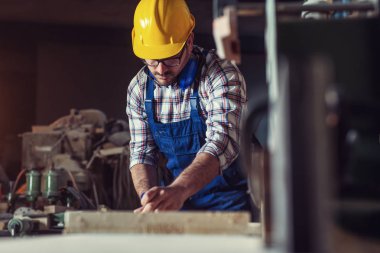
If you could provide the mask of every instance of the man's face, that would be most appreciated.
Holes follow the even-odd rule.
[[[154,76],[157,82],[161,85],[166,86],[171,84],[176,81],[178,76],[187,63],[191,55],[192,47],[192,41],[193,35],[191,35],[183,48],[180,53],[172,57],[164,59],[156,60],[145,59],[144,62],[148,67],[150,71]]]

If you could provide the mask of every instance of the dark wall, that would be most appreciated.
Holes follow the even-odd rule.
[[[35,117],[35,103],[36,81],[36,73],[35,68],[36,56],[34,47],[26,43],[22,40],[9,40],[0,37],[0,130],[0,164],[5,168],[13,168],[8,172],[9,176],[14,177],[19,166],[19,157],[21,152],[19,133],[25,131]]]
[[[30,130],[32,125],[47,125],[62,116],[67,115],[72,108],[82,109],[93,108],[101,110],[110,118],[126,119],[125,110],[125,105],[127,86],[142,64],[133,54],[131,46],[130,28],[122,27],[103,26],[51,24],[27,22],[0,22],[0,163],[5,167],[12,178],[19,168],[21,145],[21,140],[17,135]],[[243,64],[239,66],[246,78],[249,92],[253,90],[258,85],[262,86],[265,82],[265,58],[263,44],[263,35],[248,37],[242,37]],[[195,30],[195,43],[208,49],[215,48],[211,28],[212,14],[211,1],[209,9],[190,6],[197,20],[197,26]]]
[[[68,114],[70,108],[96,108],[105,112],[108,117],[117,118],[125,118],[125,106],[126,90],[129,82],[141,66],[141,63],[132,55],[130,46],[124,45],[106,45],[93,43],[89,44],[65,44],[57,42],[53,43],[45,43],[38,46],[38,54],[37,72],[38,80],[37,85],[36,122],[39,124],[48,124],[61,115]]]
[[[125,100],[128,83],[142,65],[133,54],[130,45],[130,30],[118,28],[87,27],[48,25],[25,23],[1,23],[0,28],[0,159],[0,164],[5,167],[10,177],[14,178],[20,163],[21,140],[17,135],[30,130],[32,125],[46,125],[60,117],[68,114],[71,108],[94,108],[104,111],[109,118],[125,118]]]

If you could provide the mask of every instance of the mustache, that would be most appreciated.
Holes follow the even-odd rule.
[[[163,74],[157,73],[159,72],[154,72],[153,74],[154,76],[165,77],[174,77],[174,73],[173,73],[169,71],[166,71],[168,72],[164,72]]]

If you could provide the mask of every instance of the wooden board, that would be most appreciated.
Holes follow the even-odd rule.
[[[7,221],[4,221],[0,220],[0,230],[3,230],[7,229]]]
[[[1,202],[0,205],[0,213],[5,213],[7,210],[9,206],[8,203],[4,202]]]
[[[252,226],[249,226],[250,217],[248,213],[242,212],[173,212],[151,213],[135,214],[131,212],[121,212],[117,211],[107,212],[75,212],[65,212],[65,233],[98,233],[102,232],[125,233],[148,233],[171,234],[186,234],[190,233],[201,234],[252,234]]]
[[[64,206],[50,205],[46,206],[44,206],[44,213],[47,214],[51,214],[60,213],[66,211],[68,208]]]

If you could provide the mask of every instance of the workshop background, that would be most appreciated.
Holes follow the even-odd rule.
[[[133,26],[133,15],[137,0],[123,1],[118,0],[92,1],[56,0],[52,1],[34,0],[0,1],[0,151],[0,161],[11,179],[14,180],[20,167],[21,147],[21,138],[17,135],[31,130],[31,125],[48,125],[61,116],[68,115],[71,108],[80,109],[96,108],[104,112],[108,118],[122,119],[126,120],[125,107],[127,86],[132,78],[142,66],[141,61],[133,55],[131,44],[131,30]],[[264,21],[264,17],[257,17],[256,22],[252,18],[240,20],[244,23],[239,28],[242,37],[241,44],[243,63],[240,67],[246,79],[249,91],[265,86]],[[188,2],[189,7],[196,18],[195,43],[209,49],[216,47],[212,35],[212,1],[193,0]]]
[[[207,244],[203,252],[265,252],[274,248],[282,252],[379,252],[380,181],[380,91],[378,70],[380,55],[380,22],[378,14],[378,1],[280,1],[188,0],[188,6],[196,18],[195,43],[210,50],[218,40],[213,32],[223,30],[225,18],[238,18],[238,23],[226,25],[235,36],[224,45],[226,51],[239,44],[241,50],[236,52],[241,58],[240,68],[246,80],[249,100],[247,119],[242,126],[241,160],[247,173],[252,200],[260,210],[254,223],[246,216],[209,216],[205,213],[195,216],[168,215],[169,229],[188,225],[194,231],[215,230],[219,233],[233,232],[236,236],[216,237],[183,237],[175,242],[186,252],[194,252],[193,247],[183,247],[183,240],[198,249]],[[100,231],[106,233],[109,245],[125,245],[125,237],[130,247],[150,246],[156,253],[157,245],[166,252],[179,252],[162,238],[179,239],[173,235],[154,235],[147,244],[144,236],[113,237],[114,230],[134,233],[143,226],[149,233],[149,226],[162,218],[148,217],[144,222],[129,212],[103,213],[104,209],[131,210],[133,206],[125,196],[131,197],[133,189],[128,172],[128,134],[125,111],[126,93],[129,82],[143,65],[133,54],[130,35],[133,24],[133,12],[139,0],[14,0],[0,2],[0,179],[6,178],[1,199],[4,212],[0,224],[4,236],[23,235],[18,218],[27,224],[37,214],[21,208],[33,206],[38,199],[59,202],[59,208],[50,211],[50,202],[45,215],[51,219],[51,212],[60,217],[66,207],[82,210],[102,210],[97,213],[66,212],[68,224],[54,218],[53,229],[74,233]],[[52,164],[52,157],[70,162],[71,174],[64,187],[44,187],[41,178],[56,179],[60,177]],[[67,243],[72,237],[63,236],[52,243],[59,252],[72,252],[78,244]],[[80,233],[78,242],[97,248],[102,240]],[[97,119],[89,124],[78,124],[86,114]],[[9,240],[7,248],[24,247]],[[222,25],[219,30],[212,26],[217,19]],[[85,227],[77,219],[87,219]],[[44,229],[29,229],[32,234]],[[77,148],[68,147],[76,141]],[[52,129],[60,124],[67,127]],[[52,245],[42,245],[48,250]]]

